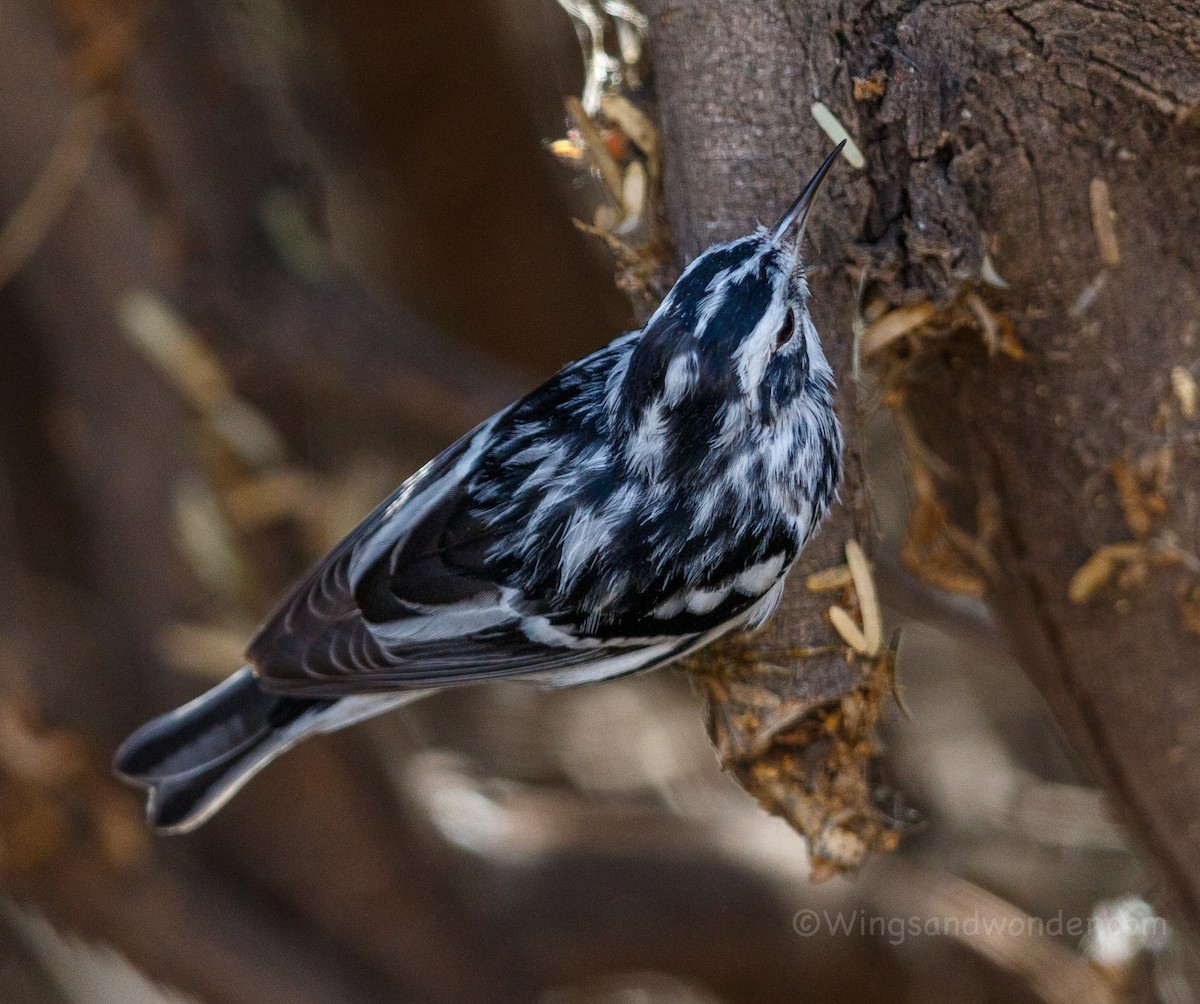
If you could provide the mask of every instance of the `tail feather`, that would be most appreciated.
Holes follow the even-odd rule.
[[[196,828],[226,803],[259,770],[311,733],[337,730],[422,695],[418,692],[381,696],[325,699],[297,698],[271,694],[262,689],[252,669],[246,666],[221,684],[182,707],[149,722],[124,741],[114,757],[114,770],[127,781],[148,789],[147,818],[162,833],[184,833]]]
[[[269,735],[280,710],[279,705],[287,701],[261,691],[251,668],[245,667],[217,686],[180,708],[156,718],[133,733],[119,748],[114,759],[114,768],[119,775],[135,783],[146,785],[173,778],[180,779],[205,771],[253,746]]]
[[[148,822],[159,832],[165,834],[180,834],[190,832],[205,822],[231,799],[246,783],[275,758],[304,738],[310,729],[294,728],[271,734],[233,757],[220,759],[210,766],[182,777],[171,778],[150,786],[146,810]]]

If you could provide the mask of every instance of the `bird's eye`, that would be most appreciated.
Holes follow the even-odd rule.
[[[793,312],[789,310],[786,317],[777,334],[775,346],[776,350],[780,349],[788,343],[794,335],[795,327],[795,321]]]

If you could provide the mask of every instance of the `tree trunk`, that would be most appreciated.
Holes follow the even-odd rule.
[[[1194,403],[1200,341],[1199,199],[1200,6],[1172,0],[985,3],[702,0],[682,6],[658,0],[650,6],[666,157],[666,196],[682,258],[774,216],[830,147],[809,109],[818,100],[834,112],[866,155],[862,171],[842,162],[828,183],[811,228],[810,275],[819,326],[838,366],[844,403],[854,388],[848,366],[856,288],[883,306],[923,304],[928,322],[876,355],[890,402],[900,401],[921,440],[954,469],[936,485],[939,506],[985,546],[976,551],[996,612],[1066,735],[1107,789],[1124,823],[1158,868],[1167,902],[1194,929],[1200,919],[1200,563],[1200,429]],[[829,636],[812,599],[794,582],[782,618],[794,643]],[[845,514],[829,522],[815,564],[827,559],[852,532]],[[1022,347],[990,357],[979,329],[995,338],[1010,319]],[[1122,542],[1133,546],[1103,553],[1073,582],[1077,572],[1101,547]],[[861,432],[847,406],[853,458]]]

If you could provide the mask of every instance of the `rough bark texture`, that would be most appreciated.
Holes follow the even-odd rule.
[[[1200,918],[1200,643],[1186,600],[1196,587],[1200,426],[1172,396],[1171,369],[1197,374],[1200,281],[1194,236],[1200,224],[1196,163],[1200,148],[1200,7],[1180,2],[1008,3],[699,0],[686,5],[650,5],[667,160],[666,190],[682,258],[773,215],[830,145],[809,114],[814,99],[829,105],[865,151],[865,170],[838,167],[813,223],[815,310],[847,391],[852,289],[864,272],[868,299],[949,307],[973,289],[1015,324],[1025,359],[989,358],[978,335],[960,331],[936,342],[914,337],[889,361],[902,363],[901,391],[923,440],[959,475],[939,485],[947,508],[969,532],[977,504],[989,502],[1000,516],[990,544],[1000,575],[989,593],[1026,666],[1073,745],[1108,789],[1121,819],[1157,865],[1170,907],[1194,926]],[[1133,538],[1132,526],[1156,548],[1181,552],[1075,603],[1067,598],[1071,577],[1100,546]],[[1151,521],[1128,518],[1109,471],[1120,457],[1160,470]],[[1103,262],[1088,198],[1095,178],[1110,190],[1121,263]],[[788,641],[809,644],[825,630],[809,597],[795,584],[781,616]],[[843,512],[825,530],[812,564],[823,564],[850,530]],[[1010,287],[1004,291],[982,283],[986,253]]]

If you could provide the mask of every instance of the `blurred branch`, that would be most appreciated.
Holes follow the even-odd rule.
[[[85,845],[59,848],[48,866],[20,876],[6,875],[6,885],[18,899],[34,903],[57,926],[102,943],[111,944],[150,976],[189,991],[210,1004],[240,1004],[250,1001],[278,1004],[371,1004],[396,997],[369,988],[369,982],[314,938],[250,905],[242,892],[223,886],[193,864],[156,860],[130,871],[114,872],[110,864]],[[134,826],[137,810],[131,800],[128,810]]]
[[[61,136],[47,159],[44,169],[18,209],[9,216],[0,229],[0,287],[4,286],[36,250],[64,209],[86,169],[105,118],[105,102],[100,97],[91,97],[70,111],[63,125]]]
[[[64,693],[89,678],[104,678],[88,603],[33,580],[11,565],[0,566],[0,673],[4,697],[0,705],[0,883],[20,901],[33,904],[57,925],[115,947],[149,974],[217,1002],[370,1002],[379,999],[365,990],[368,983],[292,923],[242,894],[174,848],[154,847],[142,821],[139,800],[109,777],[108,758],[76,730],[48,726],[34,719],[28,697],[34,693],[68,716],[81,716],[85,703]],[[62,675],[63,666],[72,666],[79,676]]]
[[[5,904],[0,904],[0,993],[6,1000],[19,1001],[23,1004],[69,1004],[51,975],[27,943],[23,933],[19,931]]]
[[[185,3],[153,5],[139,27],[140,43],[122,79],[119,123],[140,148],[139,173],[133,176],[149,213],[166,214],[172,253],[179,256],[175,287],[181,306],[246,381],[295,387],[293,393],[331,395],[369,402],[375,421],[393,420],[446,437],[458,435],[513,398],[525,382],[505,366],[432,331],[399,308],[381,305],[344,277],[324,249],[320,183],[314,163],[315,153],[284,91],[285,82],[264,71],[274,55],[264,49],[269,32],[253,20],[253,9]],[[208,94],[196,94],[198,81],[204,81]]]
[[[1047,1004],[1118,1004],[1123,998],[1096,968],[1044,932],[1046,924],[967,880],[890,861],[873,871],[868,898],[875,914],[895,929],[913,937],[928,933],[949,937],[996,966],[1020,978]]]
[[[248,386],[257,375],[292,408],[315,399],[371,408],[372,422],[441,443],[512,397],[518,384],[496,366],[374,303],[332,268],[303,275],[262,222],[263,201],[295,189],[306,157],[280,93],[255,87],[231,45],[243,28],[234,5],[170,4],[140,7],[141,22],[113,27],[116,7],[71,7],[60,24],[47,4],[6,8],[0,33],[0,84],[19,99],[0,104],[0,207],[16,206],[40,172],[79,90],[107,92],[110,113],[103,138],[48,235],[5,291],[4,313],[16,322],[9,337],[29,340],[41,370],[23,376],[44,393],[29,427],[49,427],[75,515],[58,547],[71,555],[72,586],[90,591],[87,599],[66,595],[36,603],[46,591],[18,576],[6,577],[5,636],[21,638],[47,672],[28,675],[44,709],[72,720],[106,745],[154,711],[178,702],[194,685],[164,673],[156,646],[165,628],[215,604],[200,597],[180,558],[175,514],[178,485],[207,475],[185,405],[122,334],[122,308],[132,291],[152,289],[187,317]],[[109,939],[148,973],[215,1000],[367,1000],[341,977],[320,971],[353,964],[361,981],[433,1000],[502,1000],[520,980],[519,965],[498,974],[478,944],[487,937],[458,901],[438,853],[398,815],[351,740],[315,744],[258,785],[266,794],[152,866],[116,875],[85,848],[66,843],[37,871],[9,879],[12,888],[58,922]],[[269,918],[284,911],[303,918],[311,936]],[[235,901],[218,892],[236,874],[241,889]],[[37,499],[21,498],[17,515],[30,516]],[[323,962],[331,948],[344,963]]]

